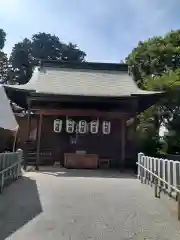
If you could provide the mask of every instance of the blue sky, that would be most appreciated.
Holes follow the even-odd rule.
[[[126,57],[136,45],[139,40],[144,40],[154,35],[161,35],[172,29],[176,29],[180,28],[180,16],[179,12],[180,6],[180,0],[92,0],[7,0],[0,0],[0,28],[3,28],[7,33],[7,41],[4,51],[10,53],[14,44],[26,37],[31,37],[32,33],[45,32],[56,34],[62,41],[75,43],[83,50],[87,53],[87,60],[91,61],[114,62],[118,62]]]

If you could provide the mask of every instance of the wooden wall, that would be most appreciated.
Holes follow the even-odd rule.
[[[23,148],[24,144],[24,143],[27,139],[28,125],[27,116],[23,117],[16,116],[16,119],[19,125],[18,136],[18,142],[17,147],[19,148]],[[37,129],[37,121],[36,117],[32,117],[31,120],[31,131],[30,129],[31,133],[36,127]]]
[[[0,152],[3,152],[7,150],[10,151],[13,149],[13,142],[14,138],[13,133],[14,132],[0,128]]]
[[[51,149],[54,161],[60,161],[63,165],[64,153],[74,153],[80,150],[86,151],[86,153],[93,154],[98,154],[100,158],[108,158],[112,159],[112,167],[118,167],[120,163],[121,159],[121,120],[119,119],[115,120],[111,120],[111,134],[107,135],[103,135],[101,131],[97,134],[84,134],[78,135],[77,143],[72,145],[71,141],[71,137],[75,137],[75,134],[69,134],[64,131],[60,133],[55,133],[53,130],[53,121],[57,118],[48,116],[50,117],[44,117],[43,120],[41,140],[41,152],[44,148],[44,150]],[[85,120],[82,116],[80,119]],[[99,119],[102,120],[108,120],[106,119]]]
[[[101,131],[96,135],[90,134],[85,134],[79,135],[78,139],[77,144],[71,144],[71,137],[75,137],[75,134],[69,134],[64,131],[60,133],[55,133],[53,130],[53,121],[57,118],[63,118],[56,116],[44,116],[43,119],[41,138],[40,151],[48,150],[52,152],[52,156],[53,160],[59,162],[59,161],[63,164],[64,157],[64,153],[72,153],[78,150],[83,150],[89,153],[94,154],[98,154],[100,158],[108,158],[112,159],[112,167],[118,167],[120,166],[122,150],[121,145],[121,119],[111,119],[111,129],[112,131],[110,135],[103,135]],[[134,155],[135,151],[134,146],[134,139],[131,138],[126,138],[125,151],[125,166],[135,166],[135,162]],[[27,139],[27,117],[18,117],[17,119],[20,126],[18,137],[20,139],[18,147],[24,148],[24,143]],[[31,132],[37,128],[37,118],[33,117],[31,120]],[[36,145],[34,140],[34,149],[36,152]],[[82,120],[87,118],[80,117]],[[103,120],[109,120],[104,118]]]

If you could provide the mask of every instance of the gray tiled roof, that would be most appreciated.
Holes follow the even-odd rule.
[[[69,95],[88,96],[117,97],[130,96],[134,94],[140,95],[143,94],[153,94],[157,92],[144,91],[139,89],[133,79],[129,74],[124,71],[120,71],[92,70],[83,69],[85,70],[78,69],[62,68],[44,67],[40,71],[38,67],[35,70],[31,79],[27,84],[23,85],[14,85],[9,87],[18,89],[31,90],[40,93],[52,94],[61,95]]]

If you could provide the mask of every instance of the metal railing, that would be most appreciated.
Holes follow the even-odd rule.
[[[13,152],[1,153],[0,156],[0,194],[3,190],[4,186],[14,181],[20,177],[21,175],[21,166],[23,159],[23,155],[22,150],[18,150],[17,152]]]
[[[138,168],[138,177],[141,181],[141,183],[147,183],[155,186],[155,197],[160,198],[160,194],[162,191],[166,193],[167,193],[171,198],[174,193],[176,199],[178,203],[178,220],[180,220],[180,163],[179,161],[175,161],[164,159],[146,156],[142,153],[138,153],[138,163],[137,161]]]

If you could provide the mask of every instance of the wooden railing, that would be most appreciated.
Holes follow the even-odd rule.
[[[178,203],[178,220],[180,220],[180,163],[179,161],[175,161],[164,159],[146,156],[142,153],[138,153],[138,163],[137,161],[138,168],[138,177],[141,181],[141,183],[147,183],[152,185],[150,186],[154,185],[155,189],[155,197],[160,198],[160,194],[162,191],[172,197],[174,193],[176,199]]]
[[[0,194],[3,190],[4,186],[14,181],[20,177],[21,175],[21,166],[23,159],[23,155],[22,150],[18,150],[17,152],[13,152],[1,153],[0,156]]]

